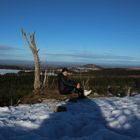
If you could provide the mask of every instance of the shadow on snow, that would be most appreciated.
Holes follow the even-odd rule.
[[[25,122],[29,120],[33,124],[35,121],[35,124],[40,124],[39,127],[31,128],[9,125],[5,128],[7,121],[4,121],[0,120],[0,140],[32,140],[30,139],[37,140],[56,140],[60,139],[67,140],[67,139],[74,140],[76,139],[81,140],[113,140],[111,139],[118,140],[122,139],[125,140],[131,140],[136,137],[140,137],[140,133],[139,135],[138,132],[139,130],[134,130],[135,127],[139,129],[140,122],[138,118],[137,117],[134,119],[138,119],[138,126],[132,125],[128,123],[130,122],[126,119],[132,114],[135,115],[133,111],[130,109],[129,111],[127,108],[123,110],[119,110],[117,105],[111,99],[99,100],[90,99],[86,98],[88,99],[83,99],[79,100],[76,102],[67,102],[62,105],[67,108],[67,112],[46,112],[46,114],[49,117],[45,119],[40,123],[36,117],[35,120],[32,116],[34,112],[31,111],[33,110],[27,110],[31,112],[31,113],[29,117],[21,120],[18,120],[24,125]],[[12,115],[12,117],[8,120],[12,122],[14,120],[18,121],[16,115]],[[41,109],[42,108],[38,109],[38,114]],[[3,127],[2,125],[2,121],[5,125]],[[19,115],[23,115],[24,117],[24,113]],[[136,120],[132,120],[130,121],[134,121]],[[136,133],[131,133],[134,132]]]

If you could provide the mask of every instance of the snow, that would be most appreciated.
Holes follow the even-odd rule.
[[[140,140],[140,95],[136,95],[138,96],[121,98],[115,97],[95,99],[83,99],[76,102],[62,101],[64,102],[49,102],[44,104],[26,105],[22,105],[14,107],[13,106],[7,107],[0,107],[0,140],[50,140],[107,140]],[[67,108],[67,112],[53,112],[51,108],[53,106],[58,106],[62,105]]]
[[[3,75],[9,73],[17,73],[21,70],[8,69],[0,69],[0,75]]]

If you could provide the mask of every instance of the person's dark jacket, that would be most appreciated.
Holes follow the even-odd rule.
[[[60,93],[64,94],[64,92],[66,92],[70,90],[72,91],[76,86],[76,82],[73,81],[69,79],[61,73],[62,74],[58,74],[58,88]]]

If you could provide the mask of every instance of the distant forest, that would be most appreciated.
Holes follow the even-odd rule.
[[[33,65],[32,67],[19,65],[20,66],[16,65],[0,65],[0,69],[11,69],[20,70],[33,69]]]
[[[70,78],[81,82],[85,88],[93,90],[93,94],[96,93],[100,96],[108,96],[109,91],[113,96],[120,96],[122,97],[127,95],[128,86],[129,87],[131,87],[131,91],[134,95],[134,93],[139,93],[140,91],[140,70],[136,70],[118,69],[102,69],[102,70],[83,72],[82,73],[78,72],[71,71],[72,74],[71,74]],[[0,106],[3,106],[16,105],[19,99],[27,95],[32,93],[33,88],[34,74],[33,72],[27,73],[21,71],[17,73],[19,74],[10,74],[0,75]],[[57,90],[57,77],[52,75],[51,74],[48,78],[48,85],[47,89],[53,91],[53,90]]]

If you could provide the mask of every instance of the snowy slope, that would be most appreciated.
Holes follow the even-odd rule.
[[[0,108],[0,140],[60,140],[58,139],[65,140],[140,140],[140,95],[134,97],[116,98],[116,97],[100,99],[88,99],[80,100],[76,103],[70,102],[50,102],[46,104],[24,105],[19,106],[15,107],[6,107]],[[51,106],[55,105],[63,105],[67,107],[68,111],[66,112],[59,112],[55,113],[50,110]]]

